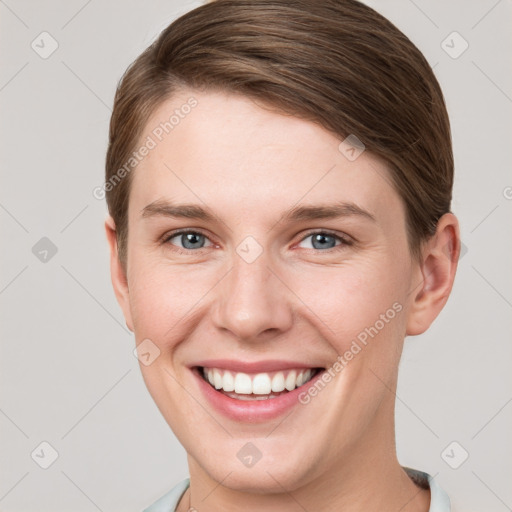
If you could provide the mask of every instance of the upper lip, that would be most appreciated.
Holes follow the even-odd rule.
[[[224,369],[235,372],[250,373],[261,373],[291,369],[301,369],[318,368],[320,367],[295,361],[275,360],[249,361],[245,361],[229,359],[213,359],[211,360],[201,360],[189,366],[192,367],[200,367]]]

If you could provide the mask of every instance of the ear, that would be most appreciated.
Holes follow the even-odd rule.
[[[453,285],[460,252],[460,238],[458,220],[452,213],[446,213],[439,220],[435,234],[427,241],[422,249],[421,265],[419,264],[412,283],[413,287],[410,293],[412,297],[407,322],[406,335],[417,335],[426,331],[441,311],[447,301]]]
[[[113,218],[109,215],[105,222],[106,237],[110,248],[110,260],[111,280],[117,300],[122,309],[126,324],[129,329],[134,333],[130,307],[128,283],[126,275],[119,259],[117,238],[115,224]]]

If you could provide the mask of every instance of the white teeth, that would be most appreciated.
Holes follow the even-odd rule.
[[[285,381],[283,372],[279,372],[274,375],[274,376],[272,380],[271,387],[272,391],[275,392],[279,392],[284,391],[285,387]]]
[[[252,394],[252,384],[250,376],[246,374],[242,373],[237,373],[234,382],[235,392],[239,394]]]
[[[215,369],[213,371],[214,385],[216,389],[221,389],[223,386],[223,378],[219,370]]]
[[[252,393],[262,395],[271,393],[271,380],[268,374],[264,373],[260,373],[255,376],[252,381]]]
[[[234,380],[233,376],[231,372],[225,371],[223,377],[223,383],[222,387],[224,391],[229,392],[230,392],[234,391],[235,387],[234,386]]]
[[[297,371],[294,370],[290,371],[285,380],[285,387],[288,391],[292,391],[296,387],[297,381],[296,376],[296,372]]]
[[[227,370],[215,368],[203,368],[203,374],[205,378],[215,389],[224,391],[228,393],[234,392],[240,395],[259,395],[258,399],[273,397],[272,393],[279,393],[286,390],[291,391],[301,386],[310,380],[315,372],[311,369],[307,369],[278,371],[272,376],[267,373],[261,373],[254,375],[250,375],[242,372],[234,373]]]

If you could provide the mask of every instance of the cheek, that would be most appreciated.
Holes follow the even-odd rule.
[[[137,339],[150,338],[164,350],[175,344],[184,334],[184,329],[190,326],[190,319],[201,307],[201,301],[215,284],[214,275],[204,269],[193,270],[174,265],[167,265],[161,262],[147,261],[139,261],[134,257],[133,264],[133,269],[129,284],[130,294],[130,306]]]
[[[379,340],[379,345],[384,350],[401,343],[400,334],[404,329],[405,290],[407,289],[405,261],[400,261],[392,257],[385,257],[381,257],[364,260],[336,267],[314,269],[307,273],[303,272],[293,277],[294,289],[304,305],[303,311],[331,344],[338,354],[342,354],[353,347],[353,341],[358,340],[361,347],[366,348],[371,340]]]

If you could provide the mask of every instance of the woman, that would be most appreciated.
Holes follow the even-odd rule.
[[[111,121],[105,185],[109,214],[105,226],[111,253],[112,282],[128,326],[134,332],[145,384],[167,422],[187,452],[190,476],[145,510],[150,511],[306,510],[327,511],[399,510],[403,512],[450,511],[449,497],[428,474],[399,465],[395,448],[394,403],[399,361],[405,337],[425,332],[445,305],[453,284],[460,248],[459,225],[450,208],[454,174],[449,121],[440,87],[423,55],[396,27],[370,8],[354,0],[216,0],[191,11],[172,23],[127,71],[118,88]]]

